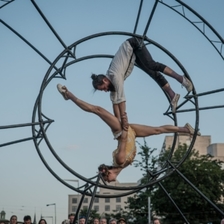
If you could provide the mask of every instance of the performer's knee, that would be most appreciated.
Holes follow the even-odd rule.
[[[168,82],[163,75],[158,76],[156,77],[156,81],[159,85],[160,87],[164,87]]]
[[[92,109],[92,112],[98,115],[103,113],[104,109],[102,107],[93,105],[91,111]]]

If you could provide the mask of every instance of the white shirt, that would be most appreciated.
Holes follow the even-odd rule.
[[[126,101],[124,90],[124,81],[131,73],[134,67],[134,65],[136,57],[134,53],[133,54],[133,49],[130,44],[129,41],[125,41],[119,48],[111,62],[111,63],[108,70],[106,74],[106,77],[110,80],[113,85],[115,89],[115,92],[111,92],[110,95],[111,100],[114,104],[118,104],[122,102]]]

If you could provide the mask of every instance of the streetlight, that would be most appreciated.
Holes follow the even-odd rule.
[[[53,204],[48,204],[45,206],[49,206],[54,205],[55,207],[55,224],[57,224],[56,221],[56,203],[51,203]]]

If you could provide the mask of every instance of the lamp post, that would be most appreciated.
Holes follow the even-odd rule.
[[[55,224],[57,224],[56,219],[56,203],[50,203],[52,204],[48,204],[45,206],[50,206],[54,205],[55,211]]]

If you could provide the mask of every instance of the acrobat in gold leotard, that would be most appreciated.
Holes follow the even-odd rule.
[[[125,161],[122,165],[118,165],[116,162],[116,154],[118,153],[118,149],[114,150],[112,154],[113,158],[113,166],[122,167],[124,168],[132,163],[135,157],[136,153],[136,146],[135,142],[136,134],[134,130],[133,130],[130,125],[128,129],[128,134],[126,146],[125,153],[126,151],[126,156]],[[119,145],[119,142],[118,143]]]

